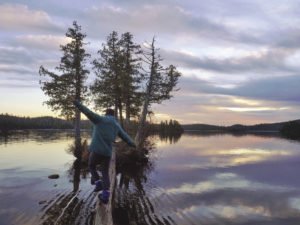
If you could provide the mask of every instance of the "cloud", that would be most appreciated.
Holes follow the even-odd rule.
[[[265,79],[250,81],[244,83],[234,88],[223,88],[215,86],[214,83],[210,82],[194,77],[181,77],[179,84],[181,88],[170,101],[167,101],[160,105],[153,106],[154,111],[164,114],[168,114],[173,118],[183,123],[206,123],[222,125],[231,125],[236,123],[249,124],[253,124],[278,121],[285,121],[299,118],[299,112],[300,108],[298,105],[300,93],[298,86],[300,80],[300,76],[288,76],[286,77],[272,77]],[[157,120],[160,121],[159,115]]]
[[[28,67],[21,66],[17,65],[16,66],[12,65],[1,65],[0,63],[0,74],[31,74],[36,71],[33,70],[28,68]]]
[[[300,81],[300,75],[291,75],[293,76],[268,77],[264,79],[259,79],[251,80],[240,85],[234,88],[223,88],[214,86],[213,83],[208,82],[194,77],[182,77],[179,85],[190,93],[201,93],[221,95],[226,95],[244,97],[255,99],[277,101],[300,102],[300,91],[299,87]]]
[[[2,4],[0,7],[0,13],[1,17],[0,24],[0,29],[3,31],[26,32],[31,31],[53,32],[62,32],[62,28],[54,23],[50,17],[45,11],[37,10],[31,10],[25,5],[17,4],[13,5],[9,4]]]
[[[229,90],[225,90],[222,94],[228,94],[238,96],[250,97],[256,99],[262,99],[278,101],[285,101],[300,102],[300,91],[299,86],[300,82],[300,78],[299,74],[294,76],[285,76],[279,77],[269,78],[258,80],[254,80],[244,84],[236,88]]]
[[[106,4],[88,9],[84,20],[91,25],[90,29],[96,25],[91,21],[97,21],[99,28],[107,33],[113,30],[127,31],[151,34],[156,34],[160,36],[167,35],[173,39],[184,39],[191,40],[195,43],[202,41],[215,45],[242,44],[247,44],[255,46],[269,46],[286,47],[290,48],[294,46],[299,47],[299,29],[289,26],[287,22],[281,23],[282,17],[279,15],[290,16],[292,7],[281,10],[279,1],[270,9],[269,3],[265,5],[258,1],[243,1],[243,3],[233,0],[224,2],[214,0],[207,4],[202,1],[194,2],[185,1],[185,3],[169,1],[156,1],[151,3],[144,1],[126,1],[126,3],[118,1],[113,1],[117,4]],[[290,21],[297,19],[297,17],[289,17]],[[111,21],[107,24],[103,21]]]
[[[25,48],[19,47],[0,47],[0,60],[1,64],[15,64],[13,65],[22,64],[28,64],[34,62],[34,60],[31,53],[27,50]]]
[[[29,49],[31,49],[43,51],[52,51],[59,52],[59,47],[60,45],[64,45],[71,41],[70,40],[70,39],[62,35],[61,36],[47,35],[21,35],[17,36],[14,42],[15,44],[20,45]]]
[[[20,0],[13,0],[6,4],[0,4],[0,26],[1,32],[0,55],[0,82],[7,87],[19,86],[27,82],[38,82],[38,68],[41,64],[52,70],[58,65],[61,55],[58,45],[66,43],[65,33],[76,19],[92,44],[87,47],[88,52],[93,54],[105,40],[106,36],[115,29],[120,33],[128,31],[133,33],[135,41],[139,43],[151,40],[153,35],[157,35],[157,46],[162,48],[161,52],[165,64],[174,64],[184,74],[179,82],[180,90],[173,99],[158,107],[158,112],[163,116],[169,115],[181,121],[202,121],[217,123],[225,121],[229,124],[246,120],[248,124],[257,121],[295,117],[299,111],[295,103],[299,103],[298,78],[298,69],[300,38],[300,30],[295,24],[299,24],[299,1],[288,0],[284,3],[275,0],[271,3],[254,0],[243,1],[231,0],[226,1],[212,0],[208,3],[203,1],[188,1],[156,0],[151,2],[143,0],[122,1],[118,0],[97,2],[89,0],[84,2],[77,1],[71,4],[62,1],[58,6],[51,0],[24,2]],[[259,105],[248,105],[243,102],[234,102],[235,98],[247,101],[255,101]],[[227,110],[229,109],[241,110],[241,112]],[[289,108],[286,110],[275,110],[281,108]]]
[[[198,15],[196,16],[191,14],[183,8],[173,5],[156,4],[152,5],[148,4],[135,8],[130,8],[130,10],[112,5],[103,5],[91,8],[90,8],[83,14],[85,23],[91,25],[87,28],[94,31],[95,27],[100,29],[98,30],[106,35],[113,30],[116,30],[122,32],[129,31],[134,33],[147,34],[148,38],[150,38],[154,35],[179,35],[188,36],[193,35],[199,38],[208,37],[218,37],[222,34],[224,37],[228,36],[228,31],[221,25]]]
[[[6,82],[0,81],[0,87],[3,89],[14,89],[18,88],[16,89],[23,88],[25,89],[30,88],[34,88],[34,89],[38,87],[38,82],[35,82],[26,80],[22,82],[18,81],[14,83],[10,82]]]
[[[167,62],[172,63],[179,66],[191,69],[199,69],[213,71],[220,73],[228,73],[235,74],[255,72],[258,73],[277,73],[284,74],[298,71],[297,69],[291,66],[286,66],[285,61],[293,52],[288,50],[280,49],[271,49],[267,50],[250,54],[248,56],[234,57],[222,59],[218,58],[200,57],[177,51],[163,50],[161,52],[162,56],[166,59]]]

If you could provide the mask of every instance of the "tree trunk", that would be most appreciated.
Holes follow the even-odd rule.
[[[116,120],[117,118],[118,120],[118,105],[115,99],[114,109],[115,113]]]
[[[126,102],[126,107],[125,111],[126,109],[125,122],[127,126],[128,126],[130,122],[130,104],[129,97],[127,97]]]
[[[76,107],[75,116],[75,157],[81,160],[81,142],[80,125],[81,117],[81,113]],[[75,98],[77,101],[81,101],[81,78],[79,70],[80,66],[80,63],[78,68],[77,66],[75,73],[76,73],[75,93]]]
[[[152,42],[151,49],[151,58],[152,56],[151,63],[151,67],[148,85],[147,86],[146,94],[142,111],[139,122],[137,133],[135,137],[135,141],[138,149],[141,149],[145,136],[145,127],[146,117],[148,113],[148,109],[150,101],[153,82],[155,70],[155,56],[154,41],[155,41],[154,37]]]
[[[148,111],[149,102],[150,96],[150,88],[148,85],[148,88],[147,95],[146,95],[142,111],[139,121],[139,123],[137,131],[135,138],[135,142],[138,149],[140,149],[142,146],[143,140],[145,137],[144,131],[145,127],[146,118]]]
[[[81,115],[79,110],[77,109],[76,108],[75,119],[75,150],[74,154],[76,158],[80,158],[81,156],[81,142],[80,125]]]
[[[122,112],[123,112],[121,100],[119,98],[118,102],[119,108],[118,106],[119,110],[119,120],[122,127],[123,127],[123,117]]]

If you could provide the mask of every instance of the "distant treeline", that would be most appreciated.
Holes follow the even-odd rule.
[[[219,126],[203,124],[196,124],[182,125],[183,129],[186,131],[198,131],[219,132],[226,132],[233,133],[254,132],[279,132],[284,136],[288,138],[295,139],[300,139],[300,120],[296,120],[292,121],[275,123],[264,124],[250,125],[249,126],[238,124],[230,126]]]
[[[0,131],[2,132],[6,132],[10,130],[32,129],[73,129],[74,127],[72,121],[69,121],[57,118],[51,117],[38,117],[34,118],[26,117],[21,117],[5,114],[0,114]],[[88,121],[82,121],[81,127],[84,128],[90,128],[91,126],[90,122]]]
[[[168,121],[163,121],[159,124],[150,124],[150,130],[149,134],[153,134],[158,135],[161,140],[168,141],[171,143],[176,143],[180,138],[184,131],[183,127],[182,127],[178,121],[172,119]]]
[[[292,139],[300,139],[300,122],[298,121],[292,121],[284,124],[280,131],[283,136]]]
[[[159,124],[149,124],[150,133],[158,133],[161,137],[172,135],[176,135],[181,134],[185,131],[189,131],[220,132],[240,133],[245,132],[279,132],[285,137],[293,139],[300,139],[300,120],[296,120],[292,121],[276,123],[264,124],[260,124],[247,126],[238,124],[230,126],[219,126],[204,124],[195,124],[181,125],[178,121],[174,120],[170,120],[168,121],[164,121]],[[10,130],[35,129],[75,129],[72,121],[51,117],[37,117],[33,118],[27,117],[20,117],[7,114],[0,114],[0,132],[6,132]],[[81,123],[81,128],[86,129],[90,129],[93,125],[87,120],[83,120]],[[136,125],[135,123],[134,130],[136,130],[137,123]]]
[[[74,129],[74,122],[66,120],[52,117],[49,116],[45,117],[37,117],[33,118],[27,117],[20,117],[7,114],[0,114],[0,131],[5,132],[12,130],[35,129]],[[148,124],[150,134],[151,133],[158,133],[158,131],[161,135],[168,134],[175,134],[182,133],[183,129],[179,122],[175,120],[168,120],[170,121],[165,121],[158,124]],[[81,120],[81,128],[88,129],[92,127],[91,121],[86,120]],[[132,127],[134,131],[137,129],[137,123],[132,123]]]
[[[219,126],[203,124],[194,124],[182,125],[183,129],[186,130],[192,130],[211,131],[217,131],[236,132],[247,132],[254,131],[252,132],[267,131],[275,131],[279,132],[283,127],[285,125],[288,123],[300,123],[300,120],[296,120],[294,121],[275,123],[264,124],[250,125],[244,125],[238,124],[230,126]]]

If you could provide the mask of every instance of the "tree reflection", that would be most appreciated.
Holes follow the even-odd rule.
[[[75,140],[73,144],[69,145],[66,151],[69,153],[73,154],[76,158],[68,171],[68,174],[71,179],[70,180],[73,184],[73,191],[77,191],[79,188],[80,178],[85,179],[87,179],[89,175],[88,164],[88,160],[89,154],[87,141],[86,138],[83,142],[78,145],[78,142],[76,141]],[[79,153],[81,154],[79,156],[78,152]]]
[[[164,142],[167,142],[171,144],[174,144],[178,142],[182,135],[182,133],[164,133],[160,132],[159,135],[160,140]]]
[[[147,195],[145,188],[146,185],[149,181],[149,175],[154,168],[153,152],[157,150],[153,139],[149,138],[144,143],[144,148],[138,151],[133,150],[132,148],[128,148],[125,144],[119,144],[117,154],[117,174],[118,180],[115,192],[115,198],[113,214],[114,223],[118,225],[137,224],[141,225],[146,224],[168,224],[164,218],[160,219],[155,215],[155,209]]]
[[[93,224],[94,216],[93,210],[95,206],[96,202],[96,198],[92,191],[89,190],[87,193],[82,193],[83,190],[80,189],[80,183],[81,179],[87,179],[89,174],[87,163],[88,155],[87,144],[87,140],[84,140],[80,145],[79,151],[83,154],[76,158],[67,172],[69,180],[73,185],[72,191],[68,191],[64,193],[60,193],[50,200],[46,202],[42,210],[44,215],[41,218],[43,225],[54,224],[62,225],[85,224],[89,225]],[[66,151],[76,156],[78,150],[76,146],[76,141],[68,147]]]
[[[62,140],[68,140],[73,139],[74,141],[74,131],[72,130],[16,130],[14,131],[10,131],[7,133],[0,133],[0,144],[6,144],[16,142],[24,142],[30,140],[38,142],[48,142]],[[83,131],[82,134],[82,138],[86,139],[90,137],[90,132],[88,131]]]

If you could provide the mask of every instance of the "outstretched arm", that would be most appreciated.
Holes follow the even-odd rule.
[[[102,117],[97,114],[93,112],[85,106],[80,103],[80,102],[76,100],[73,102],[74,104],[79,110],[80,111],[87,116],[87,117],[91,122],[96,123],[100,122],[102,119]]]
[[[132,147],[136,147],[136,145],[132,139],[130,137],[121,127],[120,125],[119,129],[118,136],[130,146]]]

